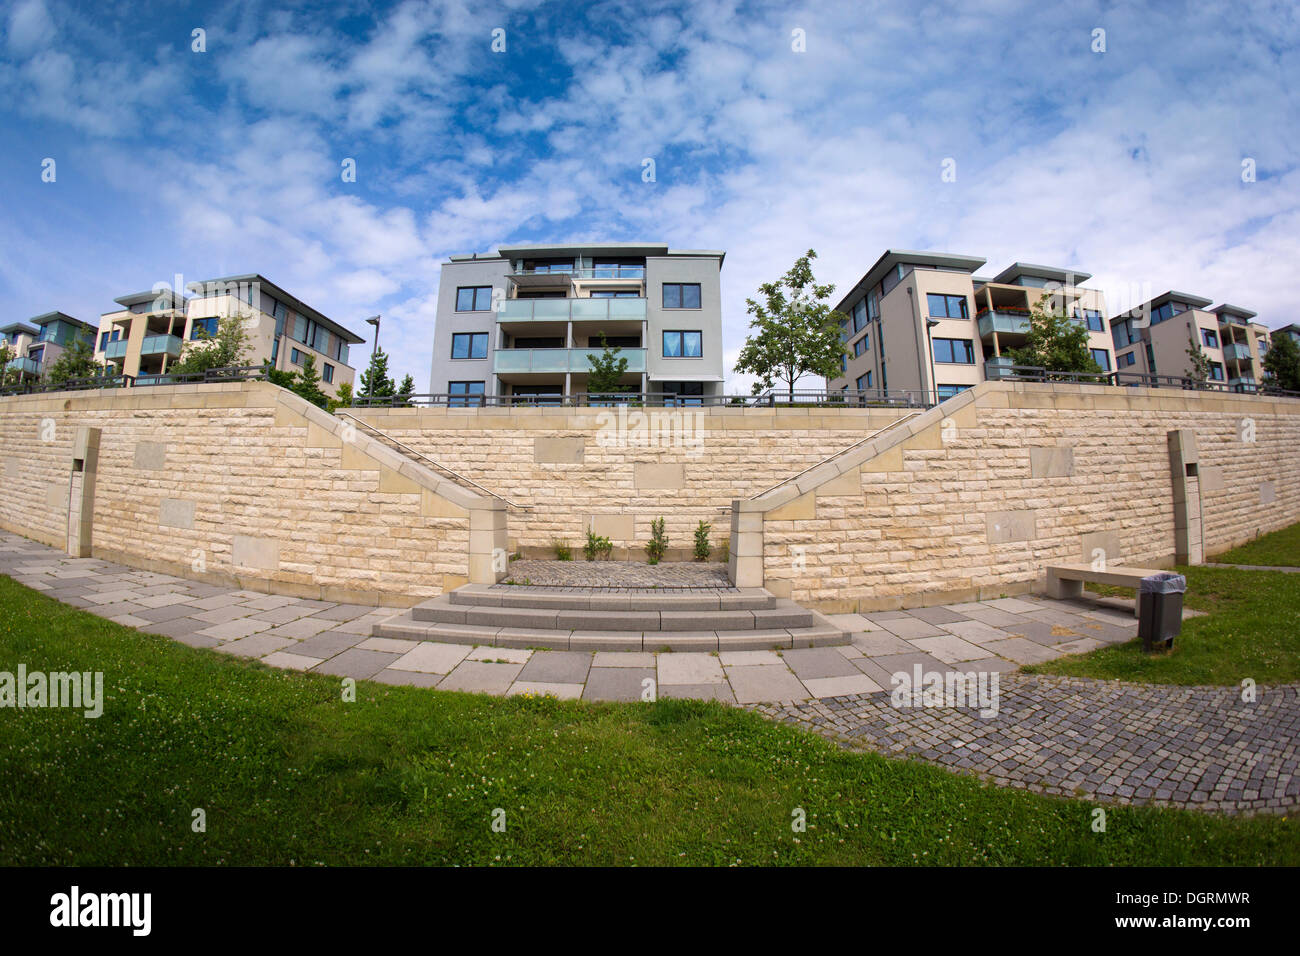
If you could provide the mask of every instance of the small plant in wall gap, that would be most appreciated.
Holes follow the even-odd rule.
[[[572,550],[567,543],[556,539],[553,543],[557,561],[572,561]]]
[[[712,549],[709,543],[708,535],[711,529],[711,523],[700,520],[694,532],[694,556],[697,561],[707,561],[710,556]]]
[[[583,548],[584,554],[587,561],[594,561],[599,557],[608,558],[612,551],[612,543],[609,537],[596,535],[590,528],[587,532],[587,541]]]
[[[648,557],[648,564],[657,565],[662,559],[667,549],[668,542],[665,530],[665,520],[662,516],[651,522],[651,538],[645,547]]]

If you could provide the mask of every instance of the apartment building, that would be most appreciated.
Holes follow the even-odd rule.
[[[56,311],[37,316],[25,322],[12,323],[4,328],[6,338],[19,354],[8,363],[7,368],[12,372],[17,372],[20,379],[37,379],[42,377],[71,343],[79,338],[91,343],[95,329],[90,324],[64,313]]]
[[[1104,371],[1114,367],[1102,292],[1081,286],[1091,275],[1059,268],[1016,262],[991,279],[973,274],[987,262],[983,258],[925,251],[887,250],[835,307],[849,318],[842,324],[847,353],[842,359],[841,374],[828,382],[829,390],[884,391],[945,399],[984,380],[1001,376],[1012,363],[1008,351],[1025,345],[1031,311],[1044,293],[1054,296],[1052,307],[1062,308],[1088,326],[1091,355]]]
[[[676,250],[660,243],[628,243],[502,246],[494,253],[451,256],[442,266],[429,391],[471,401],[473,396],[531,396],[585,394],[590,366],[588,354],[600,354],[602,334],[629,362],[621,384],[630,392],[665,393],[684,403],[721,393],[723,382],[720,273],[724,252]]]
[[[324,393],[335,396],[340,385],[354,383],[355,369],[350,363],[350,347],[365,340],[258,274],[249,274],[188,283],[183,293],[164,286],[114,299],[121,308],[101,315],[96,344],[96,361],[110,365],[120,374],[143,378],[165,374],[189,345],[205,336],[215,336],[219,320],[232,315],[243,316],[251,350],[245,362],[254,366],[268,362],[276,369],[293,372],[302,366],[307,355],[313,355]]]
[[[1288,336],[1300,347],[1300,324],[1292,324],[1281,327],[1273,331],[1270,335],[1275,336],[1281,334]]]
[[[1263,359],[1269,347],[1271,333],[1264,325],[1252,321],[1257,313],[1227,304],[1208,309],[1212,300],[1171,289],[1142,305],[1112,318],[1111,325],[1118,371],[1180,377],[1191,376],[1192,369],[1191,356],[1187,353],[1194,343],[1198,344],[1209,361],[1209,381],[1226,384],[1233,391],[1253,392],[1264,379]]]
[[[0,346],[7,347],[13,358],[25,357],[30,346],[40,331],[37,327],[26,321],[19,320],[0,326]],[[15,367],[12,358],[5,368]]]

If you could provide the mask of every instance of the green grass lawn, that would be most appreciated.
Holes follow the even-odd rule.
[[[134,631],[50,600],[0,575],[0,670],[99,670],[105,673],[106,709],[98,720],[67,710],[0,710],[0,862],[8,864],[635,864],[1300,864],[1300,822],[1275,818],[1233,819],[1182,811],[1110,808],[1107,833],[1091,832],[1091,805],[992,787],[921,764],[844,751],[815,736],[718,704],[674,701],[622,705],[497,698],[359,683],[356,703],[344,703],[337,678],[283,672]],[[807,812],[808,830],[796,835],[789,824],[796,807]],[[206,811],[207,833],[191,832],[193,809]],[[506,832],[492,832],[492,814],[504,808]]]
[[[1207,559],[1217,563],[1238,564],[1277,567],[1300,567],[1300,523],[1264,535],[1251,542]]]

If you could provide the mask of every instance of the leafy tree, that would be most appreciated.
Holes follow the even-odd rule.
[[[394,396],[396,389],[394,381],[388,377],[388,355],[381,349],[376,348],[372,355],[368,368],[362,374],[360,396],[383,398]]]
[[[1208,380],[1210,372],[1210,360],[1197,341],[1192,340],[1189,347],[1186,351],[1189,361],[1187,377],[1198,383],[1203,383]]]
[[[263,368],[267,381],[286,389],[293,391],[297,380],[297,376],[293,371],[279,370],[274,368],[268,361]]]
[[[169,373],[180,374],[202,373],[214,369],[245,366],[251,348],[246,327],[249,315],[242,313],[236,313],[219,318],[216,336],[209,335],[205,329],[199,329],[197,339],[188,344],[179,360],[173,363],[168,369]]]
[[[5,387],[17,378],[17,372],[8,368],[9,363],[19,356],[16,348],[5,341],[0,341],[0,387]]]
[[[1051,308],[1049,304],[1052,295],[1045,292],[1031,311],[1025,347],[1008,350],[1015,365],[1041,367],[1050,372],[1102,372],[1093,359],[1089,350],[1089,333],[1086,325],[1064,311]]]
[[[348,408],[352,406],[353,402],[353,389],[351,383],[343,382],[337,388],[337,396],[329,401],[328,410],[333,412],[340,408]]]
[[[587,358],[592,368],[588,374],[587,391],[588,395],[606,395],[624,392],[626,388],[620,383],[628,365],[628,358],[618,356],[622,348],[609,345],[603,332],[600,334],[602,355],[588,354]]]
[[[321,378],[316,368],[314,355],[307,353],[304,358],[303,364],[296,376],[296,381],[292,387],[292,391],[307,401],[322,408],[327,407],[329,400],[320,387]]]
[[[1272,377],[1271,385],[1285,390],[1300,391],[1300,347],[1287,333],[1277,333],[1272,336],[1271,345],[1263,361],[1264,368]]]
[[[747,299],[747,310],[754,318],[749,325],[757,333],[748,337],[738,357],[734,371],[755,375],[758,380],[753,387],[754,395],[778,381],[785,382],[792,402],[795,382],[806,373],[830,379],[840,374],[841,360],[845,353],[840,324],[848,317],[831,309],[827,301],[835,286],[816,284],[810,264],[817,254],[810,248],[780,280],[759,286],[765,302]]]
[[[401,405],[409,406],[411,404],[410,397],[413,395],[415,386],[412,375],[407,374],[403,379],[401,384],[396,393]]]
[[[59,384],[70,380],[97,377],[103,375],[104,369],[95,362],[92,347],[84,336],[76,335],[45,374],[49,382]]]

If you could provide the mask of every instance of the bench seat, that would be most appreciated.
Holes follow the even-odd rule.
[[[1085,582],[1132,588],[1136,589],[1143,578],[1159,573],[1166,569],[1141,568],[1120,566],[1109,566],[1104,570],[1096,570],[1090,563],[1047,565],[1047,596],[1056,599],[1080,599],[1084,594],[1083,586]],[[1137,610],[1135,601],[1135,615]]]

